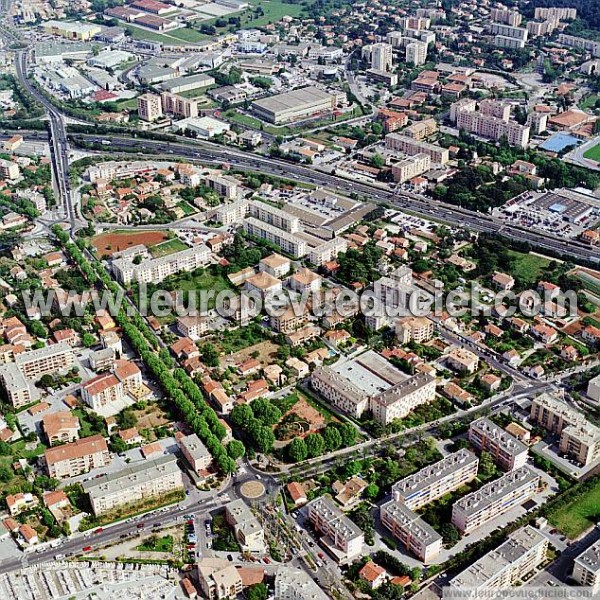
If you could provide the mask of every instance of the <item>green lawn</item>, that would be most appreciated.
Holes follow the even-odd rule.
[[[137,98],[132,98],[128,99],[122,100],[117,103],[120,110],[136,110],[137,108]]]
[[[127,23],[127,29],[131,31],[132,39],[139,40],[152,41],[175,45],[178,44],[182,44],[187,43],[183,40],[172,36],[174,32],[167,34],[158,33],[139,28]]]
[[[208,309],[214,309],[215,298],[221,291],[232,288],[227,279],[211,267],[192,273],[182,273],[169,278],[165,283],[165,288],[171,290],[178,290],[182,292],[200,290],[214,290],[215,295],[208,303]]]
[[[278,21],[284,16],[297,17],[303,15],[303,6],[300,4],[291,4],[285,3],[280,0],[253,0],[251,3],[252,8],[260,6],[265,14],[255,18],[251,12],[247,11],[242,18],[242,26],[247,28],[263,26]]]
[[[595,109],[596,103],[600,100],[600,96],[596,94],[590,94],[584,98],[582,102],[579,103],[579,107],[583,110]]]
[[[551,261],[542,257],[532,254],[526,254],[510,250],[509,253],[513,260],[513,267],[510,273],[521,281],[531,285],[537,282],[547,269]]]
[[[170,32],[167,34],[171,37],[174,37],[178,39],[186,42],[193,43],[201,41],[206,39],[210,37],[193,28],[182,28]]]
[[[173,552],[173,538],[170,534],[162,537],[153,536],[138,546],[136,550],[144,552]]]
[[[584,153],[584,157],[593,160],[597,162],[600,162],[600,143],[598,143]]]
[[[600,515],[600,481],[590,491],[575,500],[571,503],[565,506],[561,506],[557,511],[549,514],[549,521],[572,540],[597,522]]]
[[[150,247],[149,250],[153,257],[160,257],[172,254],[176,252],[184,250],[188,248],[182,241],[177,238],[173,238],[154,246]]]
[[[197,209],[192,206],[188,203],[184,201],[181,201],[177,206],[182,209],[186,217],[187,216],[188,216],[198,212]]]

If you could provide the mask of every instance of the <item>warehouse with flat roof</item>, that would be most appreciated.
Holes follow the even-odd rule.
[[[265,121],[276,124],[303,119],[318,113],[334,110],[336,103],[335,96],[313,86],[310,86],[258,100],[252,103],[252,110],[258,117]]]

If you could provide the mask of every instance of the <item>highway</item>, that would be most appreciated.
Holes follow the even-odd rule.
[[[169,142],[110,135],[111,146],[104,146],[104,154],[109,147],[111,153],[122,151],[137,152],[139,158],[156,159],[157,153],[162,157],[183,158],[216,165],[229,164],[232,168],[273,175],[305,183],[327,187],[349,194],[353,193],[372,203],[386,205],[415,214],[424,218],[444,222],[452,226],[462,227],[477,232],[497,233],[520,242],[528,242],[539,249],[570,257],[576,260],[600,263],[597,251],[580,242],[557,239],[549,235],[508,224],[493,216],[442,203],[426,197],[405,192],[397,193],[371,185],[351,181],[322,170],[228,148],[205,141],[183,142]],[[68,136],[73,145],[100,144],[108,138],[98,135],[74,133]]]

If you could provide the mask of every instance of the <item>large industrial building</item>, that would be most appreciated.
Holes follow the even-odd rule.
[[[258,117],[270,123],[277,124],[305,119],[315,114],[334,111],[336,104],[336,96],[312,86],[299,89],[258,100],[252,103],[252,110]]]

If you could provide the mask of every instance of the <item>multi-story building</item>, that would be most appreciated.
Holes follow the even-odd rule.
[[[291,266],[291,260],[276,253],[274,253],[260,260],[258,267],[260,272],[265,272],[274,277],[280,279],[287,275]]]
[[[58,372],[62,370],[70,368],[74,363],[74,354],[72,348],[66,343],[63,342],[15,355],[15,364],[27,379],[36,381],[45,374]]]
[[[488,419],[484,417],[470,423],[469,432],[469,440],[477,449],[489,452],[497,464],[506,471],[510,471],[522,467],[527,463],[528,447],[505,430]]]
[[[0,378],[3,387],[6,393],[7,398],[12,405],[17,409],[31,403],[33,399],[30,386],[28,381],[16,364],[11,363],[0,366]]]
[[[513,588],[528,575],[534,572],[545,560],[548,547],[548,540],[536,529],[529,525],[510,534],[507,540],[496,549],[486,554],[450,581],[448,586],[452,589],[463,589],[475,595],[478,591]]]
[[[163,113],[161,97],[155,94],[149,93],[139,95],[137,101],[138,115],[140,119],[149,122],[153,122],[163,116]]]
[[[115,473],[104,475],[83,483],[83,489],[88,494],[93,511],[96,516],[104,514],[118,508],[152,498],[159,499],[166,494],[178,490],[183,490],[183,483],[182,474],[178,466],[176,456],[166,455],[133,464]]]
[[[403,135],[407,136],[419,141],[424,139],[436,133],[438,129],[438,125],[436,120],[432,118],[426,119],[414,122],[403,130]]]
[[[106,442],[100,434],[81,439],[74,442],[50,448],[45,451],[45,459],[49,476],[58,479],[75,476],[93,469],[107,466],[112,460]]]
[[[0,179],[14,180],[18,179],[20,174],[20,170],[18,164],[8,160],[4,159],[0,159]]]
[[[322,282],[322,278],[317,274],[306,267],[295,272],[287,281],[291,289],[300,293],[315,293],[320,290]]]
[[[127,258],[116,259],[112,263],[112,269],[115,276],[122,284],[128,284],[132,282],[159,283],[167,277],[180,272],[190,272],[207,264],[210,258],[210,249],[204,243],[166,256],[144,260],[138,264]]]
[[[396,335],[399,343],[405,345],[411,342],[424,343],[432,339],[434,332],[434,325],[433,321],[425,317],[406,317],[399,319],[396,323]]]
[[[441,535],[415,513],[402,503],[393,500],[382,505],[380,509],[380,518],[383,525],[413,554],[427,564],[441,552],[443,544]]]
[[[536,7],[535,10],[534,15],[536,19],[541,19],[556,18],[560,20],[573,20],[577,18],[577,8],[561,7]]]
[[[395,133],[391,133],[385,137],[386,149],[404,153],[410,156],[418,154],[427,154],[433,163],[444,164],[448,162],[449,158],[449,150],[437,145],[415,140],[407,136]]]
[[[400,161],[392,165],[392,174],[395,182],[397,182],[401,184],[430,170],[431,166],[431,159],[429,155],[422,153],[420,153]]]
[[[236,567],[226,559],[205,557],[198,561],[198,578],[200,587],[205,596],[211,600],[229,600],[233,598],[237,598],[243,592],[243,584],[240,572]]]
[[[593,400],[600,403],[600,375],[599,375],[589,381],[587,389],[587,395]]]
[[[184,457],[193,470],[196,475],[205,477],[208,474],[207,471],[212,462],[212,457],[205,445],[204,445],[196,433],[178,438],[178,445]]]
[[[165,91],[161,93],[160,99],[161,97],[162,112],[186,118],[193,117],[197,117],[199,113],[198,108],[198,100],[186,98],[170,92]],[[156,120],[154,119],[144,119],[147,120]]]
[[[220,196],[227,199],[232,200],[238,196],[240,182],[236,178],[225,175],[221,176],[215,175],[209,175],[205,180],[205,184],[211,189],[213,190]]]
[[[81,389],[82,399],[85,403],[95,411],[100,411],[104,408],[118,402],[122,402],[124,395],[124,390],[123,385],[114,374],[106,373],[98,376],[88,381]]]
[[[322,496],[307,504],[308,518],[318,532],[324,536],[321,541],[338,563],[348,563],[361,554],[364,542],[364,535],[357,525],[342,513],[328,496]]]
[[[428,44],[418,41],[412,41],[406,45],[405,56],[406,62],[415,66],[419,66],[425,64],[427,59]]]
[[[227,523],[234,529],[235,536],[243,551],[258,553],[264,553],[265,547],[264,529],[252,512],[242,499],[237,499],[225,505],[225,514]]]
[[[558,38],[558,43],[565,46],[589,52],[595,57],[600,57],[600,42],[581,37],[573,36],[561,33]]]
[[[585,423],[570,426],[564,429],[561,435],[559,443],[559,452],[566,455],[582,466],[586,466],[597,462],[600,458],[600,429],[591,423],[586,421]]]
[[[327,367],[319,367],[311,374],[311,386],[315,390],[337,408],[355,418],[359,418],[369,406],[369,398],[358,386],[354,385],[351,381]]]
[[[270,325],[273,330],[281,333],[288,334],[292,332],[307,323],[309,314],[307,309],[303,311],[299,310],[295,310],[292,305],[282,312],[278,311],[270,316]]]
[[[334,110],[336,105],[336,96],[313,86],[301,88],[266,98],[254,101],[252,105],[253,112],[260,118],[270,123],[277,124],[304,119],[319,113],[330,112]]]
[[[531,37],[538,37],[552,34],[555,30],[559,27],[560,23],[559,19],[554,18],[550,18],[543,21],[529,21],[526,26],[528,32]]]
[[[517,27],[521,24],[522,20],[522,16],[517,10],[513,10],[506,8],[492,8],[490,12],[490,18],[494,21],[500,23],[504,23],[512,27]]]
[[[392,488],[392,496],[395,501],[403,504],[412,510],[416,510],[472,481],[477,476],[479,460],[473,453],[465,449],[461,449],[407,477],[394,484]]]
[[[42,428],[51,447],[57,443],[70,443],[79,439],[80,424],[78,418],[69,411],[59,411],[45,416],[42,420]]]
[[[585,416],[565,403],[554,395],[548,393],[544,393],[532,399],[529,419],[533,423],[539,425],[551,433],[560,435],[564,429],[570,426],[582,424],[586,422]]]
[[[274,595],[274,600],[306,600],[310,598],[312,600],[327,600],[328,596],[325,593],[305,571],[285,566],[281,566],[277,571],[275,578]]]
[[[248,201],[244,199],[235,202],[222,204],[215,210],[215,220],[222,224],[227,226],[242,223],[248,211]]]
[[[182,316],[177,319],[177,329],[184,336],[196,340],[210,331],[209,325],[210,321],[208,317],[204,316]]]
[[[526,42],[528,38],[528,34],[527,29],[513,26],[507,24],[494,22],[490,24],[490,29],[492,34],[516,39]]]
[[[383,43],[376,43],[371,46],[371,68],[379,71],[386,72],[391,71],[392,65],[392,48],[391,44]]]
[[[313,264],[319,266],[336,259],[339,254],[347,251],[348,243],[346,239],[342,237],[336,237],[314,248],[311,248],[309,252],[309,261]]]
[[[539,488],[540,476],[527,467],[522,467],[507,473],[501,478],[486,484],[476,491],[463,497],[454,504],[452,514],[452,522],[463,535],[469,533],[490,520],[520,505],[535,495]]]
[[[575,558],[573,567],[572,578],[581,586],[587,587],[591,588],[591,593],[594,598],[600,591],[600,539],[585,550]]]
[[[263,202],[257,201],[250,201],[248,207],[250,216],[272,226],[290,233],[297,233],[300,229],[300,222],[298,217],[294,216],[289,213]]]
[[[305,240],[298,237],[287,231],[280,229],[253,217],[248,217],[244,222],[244,231],[249,234],[276,244],[284,252],[295,258],[300,258],[306,255],[308,250],[307,244]]]
[[[449,367],[459,372],[475,373],[479,367],[479,358],[476,354],[465,348],[460,347],[456,347],[449,352],[447,356],[447,363]]]

